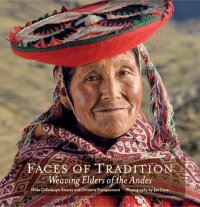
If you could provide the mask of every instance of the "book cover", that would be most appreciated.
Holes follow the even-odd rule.
[[[200,46],[199,34],[200,30],[199,11],[200,1],[174,1],[175,11],[173,18],[155,33],[145,44],[152,62],[159,73],[166,88],[173,110],[169,107],[169,111],[173,117],[169,124],[170,132],[175,141],[169,143],[169,149],[163,147],[159,138],[151,143],[152,138],[155,134],[155,121],[152,116],[156,117],[160,115],[154,113],[159,106],[162,110],[162,104],[156,105],[153,98],[149,98],[150,92],[154,91],[156,87],[154,80],[158,81],[157,87],[162,99],[166,95],[159,81],[153,73],[145,71],[145,63],[141,65],[142,93],[142,110],[134,124],[127,132],[115,139],[107,140],[93,133],[95,124],[84,115],[83,111],[88,109],[96,94],[95,89],[96,85],[91,86],[92,92],[87,94],[89,88],[83,87],[85,96],[89,94],[87,99],[81,98],[81,93],[75,80],[71,103],[59,97],[67,95],[61,90],[58,94],[59,86],[62,90],[61,75],[62,68],[18,57],[11,50],[10,44],[7,38],[15,26],[25,25],[29,20],[37,20],[46,14],[61,10],[62,5],[72,8],[98,1],[57,1],[46,0],[42,1],[0,1],[0,32],[1,36],[0,43],[0,92],[1,96],[0,105],[0,178],[1,182],[0,199],[0,206],[105,206],[125,206],[134,204],[138,206],[152,206],[160,201],[165,205],[171,204],[175,206],[186,205],[199,205],[199,195],[200,181],[198,176],[200,160],[199,100]],[[102,101],[97,108],[97,113],[108,113],[106,106]],[[80,126],[85,117],[88,122],[92,123],[88,131]],[[87,84],[100,79],[95,73],[87,77]],[[129,121],[124,114],[122,117],[124,126],[128,125]],[[112,120],[104,126],[106,132],[106,127],[115,126],[115,122]],[[75,103],[80,104],[85,103],[83,108],[78,111]],[[127,97],[135,90],[131,91],[131,87],[127,87]],[[66,73],[66,81],[75,74]],[[121,84],[113,86],[113,94]],[[40,123],[41,121],[45,123],[36,127],[33,123]],[[101,125],[94,130],[101,133]],[[66,130],[65,125],[69,124],[70,130]],[[108,86],[103,86],[104,91],[108,90]],[[165,116],[162,114],[160,120],[161,123]],[[133,82],[137,85],[137,75]],[[54,121],[59,117],[62,122]],[[100,21],[101,16],[97,19],[91,21]],[[92,138],[81,137],[83,134]],[[12,177],[14,182],[8,183]],[[78,120],[83,113],[83,119]],[[103,121],[109,115],[104,115]],[[176,133],[172,130],[175,125]],[[57,102],[58,97],[63,100]],[[81,122],[75,125],[76,120]],[[98,64],[92,66],[98,68]],[[164,109],[169,105],[163,105]],[[154,146],[160,146],[159,150]],[[104,64],[109,67],[110,63]],[[63,109],[68,108],[70,112]],[[51,117],[46,121],[46,117]],[[164,133],[163,129],[159,130]]]

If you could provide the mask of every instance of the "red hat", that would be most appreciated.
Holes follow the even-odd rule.
[[[155,33],[157,29],[163,25],[172,15],[173,7],[171,0],[112,0],[108,0],[68,10],[64,5],[59,13],[55,10],[51,15],[46,14],[45,16],[33,21],[29,22],[23,27],[15,27],[15,31],[10,33],[9,37],[12,47],[13,52],[18,55],[25,58],[49,64],[69,66],[77,66],[86,64],[117,55],[137,46],[138,44],[142,43]]]

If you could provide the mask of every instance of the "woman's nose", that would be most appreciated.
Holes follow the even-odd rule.
[[[121,96],[121,88],[120,84],[118,80],[115,79],[117,78],[111,77],[110,77],[106,79],[101,82],[101,89],[100,87],[101,97],[103,99],[111,99],[111,100],[120,98]]]

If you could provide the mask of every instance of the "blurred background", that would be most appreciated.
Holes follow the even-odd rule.
[[[66,5],[71,8],[96,1],[94,0],[68,0],[64,1],[48,0],[0,0],[0,180],[7,174],[13,162],[14,157],[17,152],[17,148],[16,144],[19,140],[21,136],[21,132],[26,125],[49,107],[52,102],[51,92],[53,87],[51,74],[53,66],[25,60],[18,57],[13,54],[10,49],[10,45],[6,38],[16,25],[22,25],[31,20],[38,18],[46,13],[52,13],[54,9],[60,9],[62,5]],[[200,67],[200,0],[175,0],[175,13],[174,18],[155,34],[146,44],[152,59],[155,62],[170,96],[170,99],[174,107],[177,130],[183,149],[200,165]],[[144,87],[143,108],[148,117],[148,99],[147,95],[149,88],[144,77]]]

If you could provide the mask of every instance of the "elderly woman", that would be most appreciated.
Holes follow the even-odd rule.
[[[172,1],[151,1],[147,2],[133,1],[120,1],[114,0],[101,2],[70,10],[62,7],[61,12],[54,11],[52,15],[44,17],[32,22],[28,22],[25,27],[16,27],[15,32],[10,34],[10,39],[13,51],[20,56],[46,63],[56,65],[53,72],[55,86],[54,91],[54,104],[43,114],[26,127],[12,169],[0,184],[1,188],[0,206],[77,206],[82,207],[147,206],[198,206],[200,202],[200,174],[198,166],[186,155],[181,151],[175,130],[173,118],[173,111],[160,77],[150,60],[146,49],[141,43],[147,39],[171,16],[173,9]],[[146,63],[146,71],[151,88],[150,101],[150,107],[154,120],[154,126],[150,126],[143,114],[141,108],[142,91],[141,70],[141,58]]]

